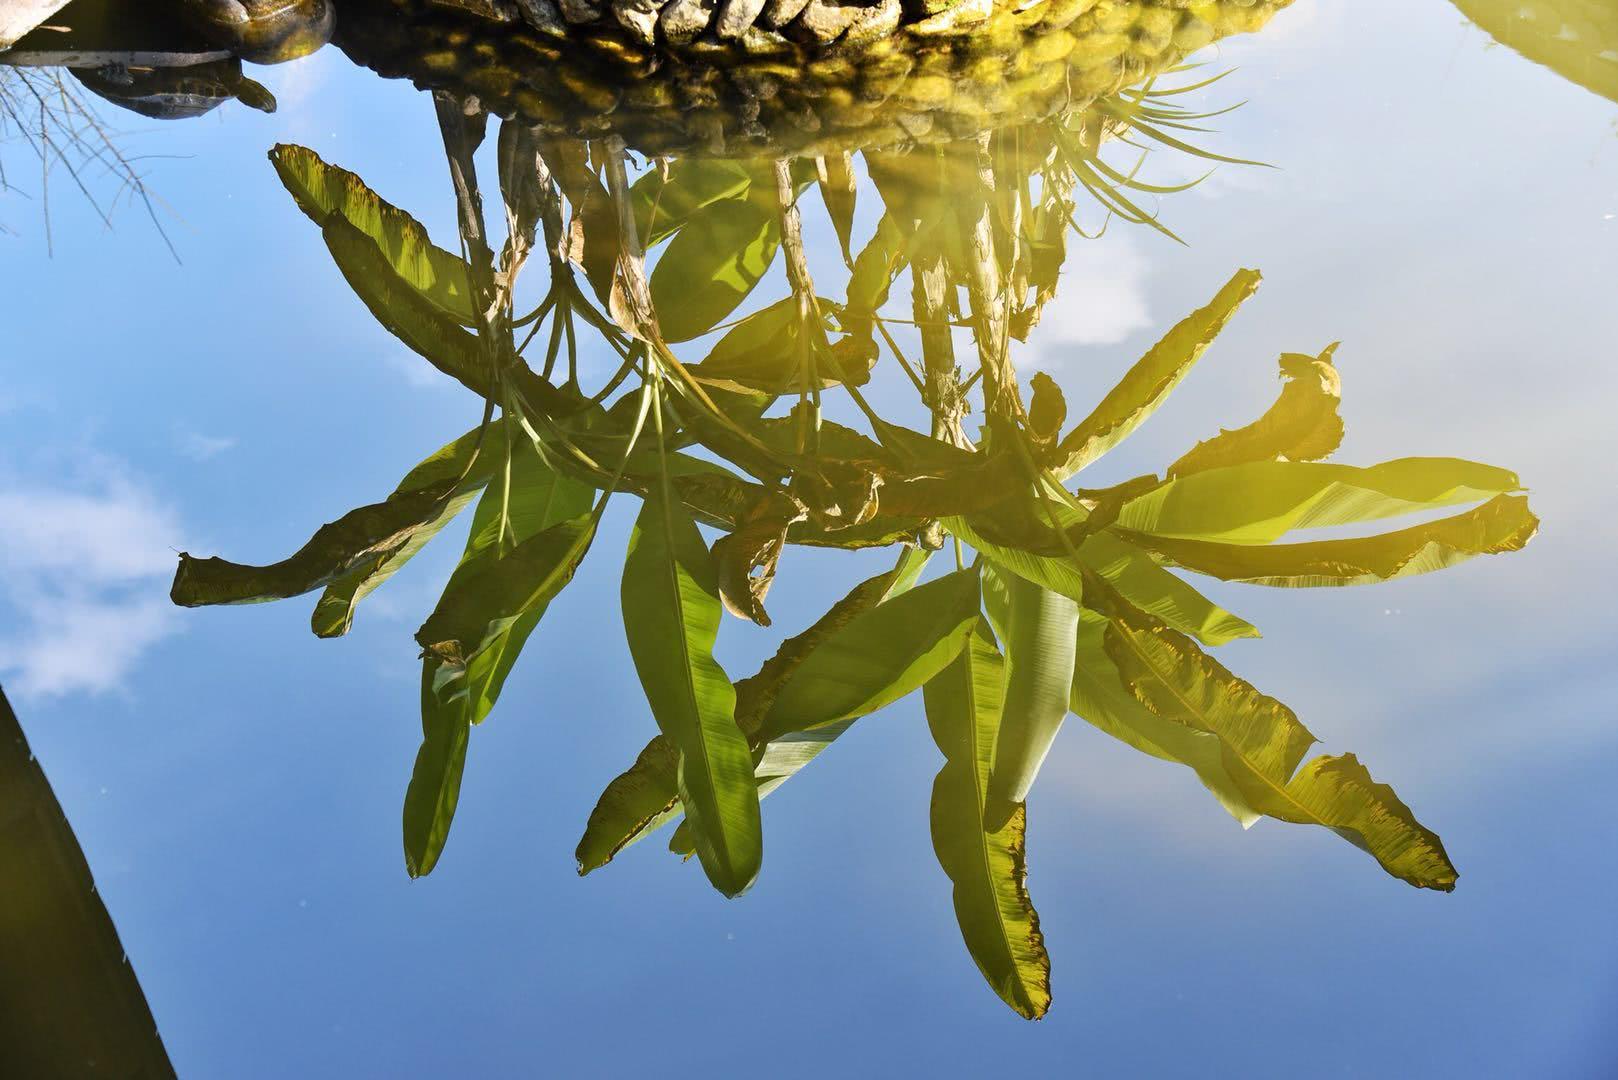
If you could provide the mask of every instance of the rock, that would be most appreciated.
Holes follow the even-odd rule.
[[[792,24],[792,29],[808,35],[821,45],[827,45],[839,38],[854,22],[863,10],[857,6],[840,4],[827,0],[810,0]]]
[[[685,44],[700,36],[712,20],[716,0],[674,0],[662,9],[659,21],[664,37],[672,44]]]
[[[522,18],[530,27],[546,35],[559,38],[567,38],[567,31],[564,21],[553,0],[515,0]]]
[[[954,5],[908,27],[911,34],[924,38],[953,36],[970,27],[988,20],[994,10],[994,0],[962,0]]]
[[[754,25],[762,11],[765,0],[724,0],[715,24],[715,31],[718,37],[725,40],[735,40],[740,38]]]
[[[579,25],[599,22],[604,14],[604,8],[595,0],[558,0],[563,18],[568,24]]]
[[[840,49],[860,49],[893,33],[897,28],[902,16],[902,0],[882,0],[877,6],[861,9],[838,43]]]
[[[612,0],[612,11],[617,22],[639,41],[648,46],[654,45],[656,40],[656,28],[660,14],[658,0]]]
[[[759,24],[770,30],[780,30],[798,16],[810,0],[767,0],[758,20]]]

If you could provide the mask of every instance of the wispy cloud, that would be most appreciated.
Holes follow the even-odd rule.
[[[1036,334],[1043,361],[1049,362],[1052,346],[1116,344],[1151,325],[1146,286],[1150,264],[1133,238],[1118,230],[1093,241],[1074,240],[1057,297],[1046,310]]]
[[[178,451],[185,456],[199,462],[205,462],[235,447],[238,441],[235,437],[209,435],[195,431],[185,430],[177,434]]]
[[[102,693],[118,690],[145,650],[177,629],[176,614],[164,595],[174,562],[173,546],[181,531],[175,515],[113,462],[97,457],[71,488],[39,486],[0,472],[0,519],[8,524],[0,533],[0,608],[6,609],[6,628],[0,631],[0,671],[11,690],[24,697],[48,697],[77,692]]]

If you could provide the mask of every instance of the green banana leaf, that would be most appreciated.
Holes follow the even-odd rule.
[[[709,332],[746,298],[773,262],[780,244],[780,222],[775,208],[745,194],[710,203],[693,213],[664,250],[650,277],[651,297],[663,338],[670,342],[686,341]]]
[[[1256,292],[1262,277],[1256,270],[1239,270],[1209,304],[1188,316],[1142,357],[1086,418],[1059,443],[1060,462],[1054,471],[1063,480],[1103,456],[1141,425],[1179,384],[1242,304]]]
[[[995,572],[993,561],[983,570],[986,607],[1003,650],[1005,672],[1004,701],[982,806],[990,828],[998,829],[1025,800],[1067,714],[1073,678],[1079,607],[1078,600],[1035,584],[1014,573]]]
[[[1227,771],[1252,809],[1283,821],[1326,826],[1373,855],[1388,873],[1418,887],[1450,892],[1458,876],[1437,836],[1420,824],[1388,787],[1374,782],[1353,756],[1317,758],[1299,770],[1301,760],[1315,739],[1287,706],[1263,694],[1199,650],[1187,637],[1162,627],[1131,627],[1115,619],[1106,629],[1105,647],[1125,684],[1143,706],[1161,718],[1197,731],[1213,732],[1220,740]]]
[[[487,482],[491,468],[504,456],[504,436],[492,427],[481,436],[475,429],[418,463],[385,501],[360,507],[323,526],[294,554],[276,563],[259,566],[240,564],[214,557],[200,559],[182,552],[171,592],[173,602],[182,606],[254,603],[294,597],[322,587],[348,592],[349,602],[338,612],[323,598],[326,614],[316,616],[316,627],[341,625],[338,633],[346,631],[354,604],[418,551]]]
[[[821,644],[837,634],[860,614],[911,588],[932,554],[917,548],[906,548],[895,568],[860,583],[805,631],[785,641],[759,672],[737,683],[737,725],[754,739],[755,771],[761,799],[806,764],[849,726],[845,723],[824,725],[803,733],[789,733],[772,742],[759,743],[755,737],[779,688]],[[642,751],[631,768],[610,783],[597,802],[576,851],[579,873],[584,875],[608,862],[619,852],[679,815],[676,775],[677,755],[665,737],[658,735]],[[684,836],[670,846],[682,854],[695,853]]]
[[[726,896],[740,896],[756,878],[762,858],[762,835],[750,745],[735,721],[736,691],[712,654],[722,614],[715,564],[696,526],[682,506],[657,487],[648,495],[633,531],[624,570],[621,593],[626,632],[635,666],[660,730],[679,752],[678,790],[705,871],[716,888]]]
[[[436,368],[482,395],[488,384],[488,370],[478,340],[392,270],[384,255],[370,239],[339,215],[332,214],[323,225],[323,235],[334,260],[353,291],[382,326]]]
[[[1078,547],[1078,564],[1071,559],[1039,555],[987,541],[964,517],[945,520],[946,528],[1001,567],[1029,581],[1080,602],[1084,601],[1086,573],[1099,576],[1117,595],[1169,625],[1190,634],[1209,645],[1218,646],[1239,638],[1260,636],[1256,627],[1210,601],[1181,579],[1158,565],[1142,550],[1105,531],[1090,534]]]
[[[450,465],[463,459],[467,445],[476,446],[481,431],[483,442],[472,471],[437,515],[410,530],[400,542],[362,557],[354,567],[328,583],[312,614],[311,623],[315,635],[325,638],[341,636],[350,630],[359,604],[421,550],[447,523],[460,513],[507,455],[506,428],[503,424],[492,424],[472,431],[435,453],[406,475],[391,499],[421,488],[444,470],[440,465],[447,457]]]
[[[1233,465],[1284,458],[1291,461],[1317,461],[1328,457],[1338,449],[1344,436],[1344,425],[1339,413],[1341,394],[1340,378],[1332,362],[1338,345],[1332,344],[1317,358],[1302,354],[1282,354],[1279,363],[1284,386],[1276,402],[1255,422],[1239,429],[1221,431],[1219,435],[1199,443],[1167,469],[1170,477]]]
[[[1109,620],[1099,613],[1083,609],[1076,643],[1074,673],[1070,701],[1070,711],[1096,728],[1151,756],[1189,766],[1225,810],[1246,828],[1263,816],[1253,809],[1226,766],[1219,736],[1165,719],[1143,706],[1131,693],[1103,644]]]
[[[990,769],[1002,725],[1003,661],[981,625],[957,658],[923,688],[930,732],[947,760],[934,781],[929,824],[937,859],[953,884],[953,904],[965,944],[989,986],[1019,1014],[1032,1020],[1044,1016],[1050,1005],[1050,964],[1039,922],[1026,887],[1026,806],[1017,805],[1005,823],[994,828],[985,816]]]
[[[670,164],[666,174],[655,169],[640,177],[629,189],[639,237],[646,248],[650,249],[676,233],[697,213],[713,203],[747,195],[753,181],[753,172],[736,160],[701,157],[681,157]]]
[[[789,297],[757,311],[738,322],[724,334],[702,362],[687,366],[691,374],[705,380],[718,380],[740,388],[775,395],[799,390],[800,380],[799,316],[796,297]],[[841,373],[823,353],[817,371],[819,388],[824,389],[841,382]],[[828,309],[829,302],[821,298],[819,302],[822,313]]]
[[[979,616],[981,595],[978,571],[968,568],[937,578],[856,616],[812,651],[779,688],[762,722],[757,739],[770,742],[783,735],[872,713],[920,688],[958,655]]]
[[[1523,496],[1501,495],[1465,513],[1397,531],[1370,537],[1280,545],[1257,546],[1155,537],[1143,533],[1121,532],[1122,536],[1183,568],[1225,580],[1277,587],[1326,587],[1368,584],[1442,570],[1478,556],[1521,550],[1537,532],[1539,522]]]
[[[396,274],[444,314],[462,324],[470,325],[474,318],[472,295],[464,261],[461,257],[432,244],[424,227],[412,216],[381,199],[357,175],[324,162],[316,152],[302,146],[279,144],[268,155],[282,182],[304,213],[319,226],[335,213],[372,241]]]
[[[551,471],[527,444],[513,444],[510,495],[504,483],[486,490],[476,510],[464,552],[434,613],[417,635],[424,647],[421,698],[423,738],[404,803],[403,830],[407,869],[413,877],[431,872],[443,850],[455,812],[470,730],[489,715],[520,652],[553,598],[568,581],[585,554],[593,526],[590,489]],[[502,556],[501,530],[514,546]]]
[[[1194,473],[1173,480],[1125,504],[1115,521],[1119,527],[1155,536],[1254,545],[1269,544],[1291,531],[1359,523],[1485,500],[1522,489],[1518,477],[1510,471],[1452,458],[1405,458],[1366,468],[1335,464],[1275,461],[1256,462]]]

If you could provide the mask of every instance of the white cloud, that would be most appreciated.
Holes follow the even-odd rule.
[[[5,630],[0,638],[0,674],[21,697],[57,696],[75,692],[102,693],[119,689],[145,650],[177,629],[177,614],[165,596],[175,560],[173,544],[182,531],[172,512],[106,460],[97,459],[77,492],[18,483],[15,477],[0,474],[0,518],[7,526],[0,534],[0,607],[7,609]]]
[[[177,436],[178,450],[185,456],[199,462],[207,461],[236,446],[237,438],[225,436],[211,436],[197,431],[182,431]]]
[[[1118,229],[1094,241],[1075,238],[1070,243],[1070,255],[1055,298],[1046,309],[1034,338],[1041,350],[1041,360],[1050,363],[1052,346],[1119,344],[1134,333],[1152,325],[1146,297],[1149,263],[1134,238]]]

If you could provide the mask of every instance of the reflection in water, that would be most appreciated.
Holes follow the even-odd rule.
[[[1458,9],[1497,40],[1568,79],[1614,101],[1618,101],[1618,8],[1606,0],[1537,0],[1528,4],[1518,0],[1454,0]]]
[[[1141,84],[1225,30],[1262,28],[1271,5],[1042,4],[933,32],[875,35],[873,48],[817,50],[796,10],[773,37],[663,48],[636,42],[634,17],[584,58],[545,39],[582,33],[527,3],[534,31],[368,0],[341,5],[335,40],[356,60],[431,88],[458,213],[457,241],[435,246],[416,219],[306,148],[277,146],[271,162],[361,302],[390,333],[485,402],[483,423],[411,468],[393,494],[324,526],[292,557],[261,568],[183,555],[172,593],[181,605],[258,602],[320,591],[312,627],[323,638],[345,634],[361,601],[475,501],[465,553],[421,630],[423,739],[404,804],[404,849],[411,875],[431,872],[448,838],[472,727],[487,718],[529,634],[590,552],[610,497],[640,499],[620,593],[630,651],[660,732],[600,797],[576,851],[582,874],[683,814],[670,840],[731,897],[751,886],[763,857],[759,803],[860,718],[920,688],[944,763],[934,787],[931,828],[968,948],[994,990],[1024,1017],[1049,1008],[1049,961],[1025,882],[1025,798],[1069,711],[1145,753],[1189,766],[1230,814],[1330,827],[1410,885],[1449,891],[1457,877],[1440,841],[1352,755],[1305,758],[1314,738],[1291,710],[1226,669],[1205,650],[1258,632],[1169,570],[1283,588],[1384,582],[1523,547],[1538,526],[1511,472],[1454,458],[1403,459],[1367,467],[1326,463],[1343,438],[1334,347],[1280,358],[1280,395],[1256,420],[1192,445],[1160,475],[1086,488],[1086,470],[1152,415],[1260,282],[1240,269],[1076,421],[1053,379],[1018,375],[1017,353],[1058,288],[1081,195],[1115,216],[1166,229],[1136,198],[1165,193],[1103,159],[1108,140],[1136,140],[1201,155],[1174,134],[1201,119],[1174,105],[1178,88]],[[733,681],[712,656],[723,611],[768,626],[766,599],[785,548],[890,548],[894,568],[857,585],[750,677]],[[822,199],[847,273],[814,281],[799,203]],[[490,233],[475,156],[497,114],[495,208],[505,235]],[[610,348],[620,366],[598,385],[584,385],[577,361],[584,338]],[[550,276],[532,309],[516,301],[521,274],[538,262]],[[871,236],[856,235],[854,206],[868,199],[882,210]],[[1358,535],[1311,541],[1293,533],[1354,524]],[[753,298],[778,262],[788,294]],[[658,159],[632,178],[626,148]],[[846,402],[864,430],[828,418]]]
[[[0,980],[0,1062],[8,1076],[26,1077],[101,1075],[156,1078],[174,1075],[146,1001],[97,891],[88,865],[5,696],[0,691],[0,882],[0,950],[8,975]]]

